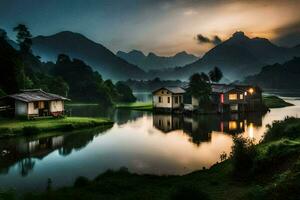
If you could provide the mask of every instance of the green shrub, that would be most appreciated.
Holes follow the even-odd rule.
[[[267,131],[264,137],[264,142],[284,138],[289,138],[293,139],[299,137],[300,135],[300,119],[292,117],[287,117],[282,121],[275,121],[271,124],[273,125],[267,125],[268,130]]]
[[[23,126],[22,132],[23,130],[23,134],[27,136],[39,134],[41,132],[40,129],[34,126],[25,126],[24,128]]]
[[[254,160],[257,154],[253,140],[248,139],[241,136],[237,136],[233,138],[233,143],[234,143],[232,147],[231,157],[233,166],[233,173],[235,177],[240,178],[245,178],[249,176],[254,163]]]
[[[78,187],[76,188],[81,187],[82,187],[86,186],[90,184],[90,180],[89,182],[88,178],[81,176],[77,178],[74,183],[74,187]]]

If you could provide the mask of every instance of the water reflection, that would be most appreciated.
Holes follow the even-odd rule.
[[[234,113],[236,114],[221,115],[189,116],[185,116],[173,114],[153,114],[153,125],[158,129],[165,133],[171,132],[175,130],[183,130],[185,134],[190,135],[190,141],[198,145],[202,142],[211,140],[211,135],[213,131],[225,133],[233,135],[240,134],[245,132],[249,132],[250,137],[254,137],[253,128],[262,126],[262,119],[265,114],[259,113],[254,113],[242,114]]]
[[[96,116],[106,116],[117,122],[108,131],[96,130],[87,130],[70,133],[66,133],[62,136],[56,135],[39,137],[0,139],[0,187],[12,187],[20,191],[45,190],[48,178],[52,178],[54,188],[73,184],[76,177],[85,176],[91,179],[108,169],[118,169],[125,166],[132,172],[144,174],[185,174],[205,167],[209,167],[219,161],[221,152],[231,153],[232,135],[241,135],[254,138],[259,141],[265,131],[265,125],[277,120],[283,119],[286,115],[295,116],[300,115],[300,100],[292,102],[297,106],[277,109],[273,109],[264,116],[257,113],[251,113],[247,115],[214,115],[190,116],[149,114],[144,112],[124,110],[115,110],[106,113],[94,108],[89,111],[94,113],[86,113],[86,107],[77,108],[79,116],[91,115]]]
[[[5,174],[9,173],[10,167],[17,164],[19,173],[22,176],[27,176],[31,172],[32,172],[35,165],[36,159],[41,160],[48,155],[54,151],[58,149],[59,155],[66,156],[70,155],[74,150],[77,151],[85,147],[88,143],[92,142],[95,137],[104,131],[108,129],[108,128],[100,128],[82,131],[75,131],[69,134],[65,134],[64,136],[55,136],[43,138],[22,138],[7,140],[0,140],[0,152],[7,152],[0,155],[0,174]]]

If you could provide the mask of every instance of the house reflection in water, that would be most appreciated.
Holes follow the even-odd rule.
[[[262,126],[262,114],[258,113],[249,113],[246,115],[242,115],[238,113],[222,115],[213,115],[191,116],[187,116],[167,114],[153,114],[153,123],[154,127],[166,133],[176,130],[183,130],[183,132],[191,137],[191,142],[198,145],[202,142],[209,142],[211,139],[211,135],[213,131],[218,132],[234,135],[243,133],[248,130],[249,137],[254,137],[254,127]]]
[[[57,150],[60,155],[65,156],[69,155],[72,151],[80,149],[84,147],[94,139],[94,137],[101,133],[101,132],[106,129],[101,128],[97,129],[85,130],[70,133],[62,136],[55,136],[44,138],[34,139],[36,138],[25,138],[6,140],[0,140],[0,173],[4,174],[8,173],[9,169],[14,166],[17,166],[19,171],[22,176],[26,176],[34,169],[36,159],[42,159],[47,156],[51,153]],[[5,154],[1,154],[1,152],[8,152]]]

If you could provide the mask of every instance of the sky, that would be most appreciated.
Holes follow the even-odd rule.
[[[0,28],[5,29],[13,40],[16,34],[11,31],[13,27],[20,23],[26,24],[34,36],[41,35],[49,35],[66,30],[80,33],[93,40],[105,46],[114,52],[119,50],[128,51],[135,49],[141,50],[146,54],[150,52],[167,56],[183,51],[200,56],[220,42],[226,40],[236,31],[242,31],[250,37],[264,37],[281,46],[294,46],[300,44],[300,0],[174,0],[0,0]]]

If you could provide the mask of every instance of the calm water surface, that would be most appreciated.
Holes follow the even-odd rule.
[[[108,169],[118,169],[122,167],[127,167],[129,171],[144,174],[184,174],[210,166],[217,162],[222,152],[230,153],[233,135],[241,134],[254,139],[258,142],[261,138],[265,130],[265,125],[273,121],[282,119],[286,116],[295,116],[300,115],[300,100],[293,98],[288,98],[295,106],[277,109],[272,109],[268,114],[230,115],[226,116],[212,115],[197,117],[185,117],[173,115],[154,115],[145,112],[122,110],[110,110],[104,111],[96,106],[82,107],[72,107],[72,114],[83,116],[108,116],[116,122],[112,127],[105,130],[97,129],[68,133],[62,136],[52,136],[41,138],[19,138],[0,140],[0,152],[6,151],[10,152],[0,154],[0,188],[14,188],[21,192],[26,191],[45,190],[47,179],[52,178],[53,187],[71,185],[77,176],[95,177]]]

